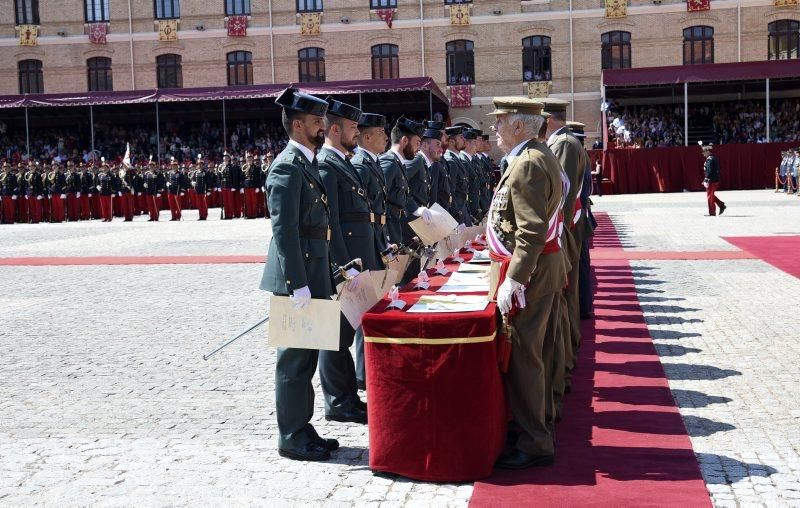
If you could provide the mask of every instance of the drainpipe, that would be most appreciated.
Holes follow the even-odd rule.
[[[133,44],[132,14],[131,1],[132,0],[128,0],[129,36],[130,61],[131,69],[131,89],[136,90],[135,79],[134,51]]]
[[[570,60],[570,76],[571,98],[571,108],[570,119],[574,121],[575,117],[575,97],[574,74],[574,52],[573,29],[573,1],[570,0],[569,5],[569,38],[570,52],[569,56]]]
[[[272,79],[272,84],[275,84],[275,75],[274,52],[273,24],[272,13],[272,0],[269,0],[268,6],[269,12],[270,48],[270,55]]]
[[[422,71],[421,75],[426,77],[425,58],[425,50],[424,27],[424,19],[423,0],[420,0],[419,4],[420,10],[420,30],[421,52],[421,65]]]

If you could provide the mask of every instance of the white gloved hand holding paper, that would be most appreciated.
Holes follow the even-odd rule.
[[[430,223],[432,220],[432,215],[430,210],[426,207],[420,207],[413,213],[418,217],[422,217],[423,221],[426,223]]]
[[[524,292],[525,290],[525,286],[514,280],[509,277],[507,277],[498,289],[497,296],[497,304],[499,309],[502,314],[507,314],[511,311],[513,304],[513,299],[516,299],[517,307],[521,309],[525,308],[526,304]]]
[[[355,291],[358,287],[358,282],[355,278],[361,273],[354,268],[350,268],[345,272],[345,276],[348,280],[347,289],[351,291]]]
[[[456,233],[460,235],[461,234],[465,231],[466,227],[464,223],[460,223],[456,228]]]
[[[301,310],[308,306],[310,302],[311,298],[310,290],[308,286],[304,286],[304,287],[294,290],[292,295],[290,297],[291,302],[296,310]]]

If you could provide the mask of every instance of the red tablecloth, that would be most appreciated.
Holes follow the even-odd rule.
[[[401,298],[408,303],[404,310],[385,310],[389,302],[385,298],[364,315],[362,323],[365,337],[370,450],[369,455],[370,466],[374,471],[389,472],[420,480],[446,482],[473,481],[490,475],[495,461],[502,449],[506,433],[506,409],[502,381],[497,362],[495,304],[491,303],[482,312],[422,314],[405,312],[423,295],[434,294],[450,276],[435,276],[430,268],[430,289],[414,291],[411,283],[401,290]],[[458,263],[446,263],[451,272],[457,270]]]

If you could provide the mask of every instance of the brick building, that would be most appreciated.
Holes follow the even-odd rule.
[[[571,116],[587,124],[589,138],[599,135],[602,68],[639,67],[799,58],[800,50],[800,11],[797,6],[774,7],[773,0],[711,0],[711,10],[687,13],[686,0],[628,0],[626,17],[607,18],[604,0],[84,0],[3,0],[0,18],[0,95],[184,87],[431,76],[443,90],[454,84],[471,86],[472,107],[451,109],[451,119],[487,129],[491,122],[487,116],[492,96],[528,94],[528,81],[552,81],[551,95],[572,101]],[[301,36],[301,14],[321,13],[320,33]],[[227,25],[236,14],[248,17],[246,37],[229,36]],[[177,20],[177,41],[159,41],[159,21]],[[38,25],[38,44],[30,46],[20,44],[21,25]],[[91,23],[105,24],[107,44],[89,43]],[[468,25],[451,25],[451,10],[466,6],[470,15]],[[377,9],[395,8],[391,29]]]

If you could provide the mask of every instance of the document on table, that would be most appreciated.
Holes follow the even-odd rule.
[[[453,273],[445,284],[437,290],[437,293],[463,293],[484,292],[488,293],[489,287],[488,273],[484,272],[466,272],[458,271]]]
[[[484,250],[482,251],[476,251],[473,256],[468,262],[474,264],[488,264],[492,262],[489,256],[488,250]]]
[[[487,264],[472,264],[468,263],[463,263],[459,265],[457,271],[465,273],[487,273],[491,270],[491,266]]]
[[[268,335],[268,346],[273,347],[280,347],[339,351],[339,326],[341,314],[341,307],[338,301],[322,299],[311,299],[310,304],[301,310],[296,310],[289,297],[273,295],[270,299],[270,315]]]
[[[361,325],[361,320],[364,314],[380,300],[381,296],[377,295],[376,288],[369,269],[357,275],[353,280],[355,284],[355,289],[350,289],[351,284],[345,284],[340,294],[339,298],[342,313],[355,330]]]
[[[433,245],[451,234],[458,225],[458,223],[448,212],[437,203],[428,209],[431,211],[431,221],[427,224],[422,217],[409,222],[409,225],[419,237],[422,242],[426,245]]]
[[[476,312],[484,310],[489,303],[486,296],[474,295],[460,295],[451,294],[447,295],[424,295],[406,312],[413,313],[436,313],[459,312]]]
[[[371,272],[374,285],[379,298],[381,298],[388,293],[391,288],[401,280],[410,261],[410,255],[398,255],[396,259],[387,264],[385,270]]]

